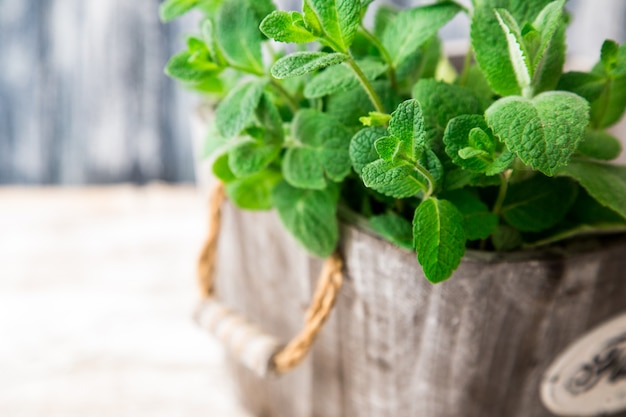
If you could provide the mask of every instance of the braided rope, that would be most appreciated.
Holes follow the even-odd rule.
[[[338,254],[332,254],[326,261],[320,274],[314,295],[307,312],[303,329],[286,345],[272,357],[271,369],[277,373],[284,373],[296,367],[305,358],[332,309],[343,280],[342,268],[343,262]],[[218,241],[221,225],[221,209],[226,197],[223,183],[219,183],[212,192],[209,210],[209,232],[198,260],[198,284],[201,295],[204,299],[214,297],[214,279]]]

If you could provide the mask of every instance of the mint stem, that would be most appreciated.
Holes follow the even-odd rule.
[[[386,113],[384,107],[380,98],[376,92],[373,86],[362,71],[358,66],[354,60],[355,59],[351,56],[345,61],[353,71],[359,80],[364,89],[368,95],[370,99],[376,110],[381,113]]]
[[[298,111],[298,105],[297,103],[290,93],[286,90],[284,88],[280,83],[273,79],[270,80],[270,85],[283,97],[294,114]]]
[[[512,174],[513,170],[509,169],[500,174],[501,182],[499,192],[495,203],[492,212],[499,216],[501,212],[504,201],[507,193],[509,181]]]
[[[419,164],[415,164],[415,169],[423,176],[427,179],[428,183],[428,191],[427,189],[425,196],[424,194],[423,200],[425,200],[431,197],[433,193],[435,188],[436,182],[434,178],[427,169],[426,169]]]
[[[361,30],[365,37],[377,48],[388,65],[388,73],[392,87],[393,89],[397,89],[397,78],[395,69],[393,64],[393,60],[390,55],[388,51],[385,47],[376,36],[375,36],[363,26],[361,26]]]

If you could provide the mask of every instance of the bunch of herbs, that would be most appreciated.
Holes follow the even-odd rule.
[[[565,0],[474,0],[470,10],[450,0],[401,10],[382,5],[375,11],[373,28],[362,23],[373,0],[304,0],[300,11],[278,11],[271,0],[166,0],[161,6],[162,19],[170,20],[196,8],[204,14],[199,34],[188,38],[187,49],[171,58],[165,71],[216,103],[215,120],[208,133],[205,154],[214,158],[213,172],[225,185],[230,199],[242,209],[259,210],[276,209],[289,232],[313,254],[324,258],[335,250],[339,237],[338,213],[351,220],[359,219],[380,235],[402,247],[414,250],[428,280],[437,283],[450,277],[468,248],[507,251],[553,244],[583,234],[626,233],[626,167],[607,163],[618,156],[622,146],[606,129],[621,119],[626,107],[626,46],[607,40],[602,47],[598,64],[589,72],[563,72],[566,51],[565,30],[569,19],[564,10]],[[443,54],[438,31],[458,14],[466,14],[471,22],[471,46],[462,69],[457,73]]]

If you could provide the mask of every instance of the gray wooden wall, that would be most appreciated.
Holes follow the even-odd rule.
[[[169,56],[183,46],[184,34],[195,30],[195,16],[165,25],[159,22],[157,12],[159,0],[0,0],[0,183],[53,184],[71,184],[131,181],[140,183],[152,180],[193,181],[193,161],[188,124],[190,111],[195,105],[196,99],[162,74],[162,69]],[[570,35],[571,51],[578,54],[591,54],[592,61],[604,38],[625,41],[626,0],[571,0],[570,7],[576,15]],[[443,30],[446,38],[460,38],[467,34],[461,21]],[[299,5],[299,0],[285,0],[281,4]],[[396,3],[418,3],[397,0]]]

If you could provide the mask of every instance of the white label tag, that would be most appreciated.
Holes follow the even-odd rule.
[[[559,416],[597,416],[617,413],[626,410],[626,313],[594,329],[573,344],[559,356],[544,375],[541,390],[541,397],[544,404],[550,411]]]

